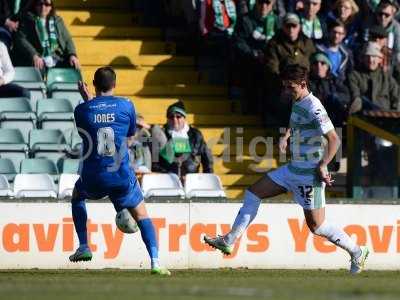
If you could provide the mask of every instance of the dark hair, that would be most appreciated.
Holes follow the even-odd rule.
[[[102,92],[106,92],[110,90],[115,86],[116,80],[116,74],[112,67],[108,66],[106,66],[97,69],[94,75],[94,79],[93,83],[96,88]]]
[[[297,83],[298,84],[305,81],[307,84],[308,80],[308,70],[309,69],[304,66],[297,64],[290,64],[292,65],[287,65],[283,70],[280,75],[281,80],[284,81],[292,81]]]
[[[36,6],[38,2],[41,2],[45,0],[33,0],[31,3],[31,5],[29,11],[33,13],[34,14],[36,14]],[[51,9],[48,16],[51,17],[55,16],[56,14],[56,10],[54,0],[51,0]]]
[[[328,28],[329,33],[330,31],[334,29],[332,28],[338,27],[342,27],[344,30],[346,34],[347,30],[346,26],[343,22],[338,19],[335,20],[330,22],[329,21]]]

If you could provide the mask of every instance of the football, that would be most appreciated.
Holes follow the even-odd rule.
[[[129,211],[126,208],[117,213],[115,220],[117,226],[122,232],[127,233],[134,233],[138,231],[139,230],[138,226],[136,222]]]

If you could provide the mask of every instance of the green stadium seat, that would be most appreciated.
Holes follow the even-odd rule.
[[[49,94],[54,90],[78,90],[77,83],[78,81],[82,80],[82,77],[80,71],[72,68],[50,68],[47,73],[47,87]]]
[[[21,161],[27,158],[27,154],[23,152],[1,152],[0,155],[1,158],[6,159],[10,159],[13,164],[15,169],[17,172],[17,174],[20,170]]]
[[[75,127],[74,119],[73,108],[69,101],[65,99],[42,99],[37,102],[37,106],[38,126],[43,129],[60,129],[62,132]]]
[[[14,82],[43,82],[43,79],[40,72],[37,68],[33,67],[15,67],[15,71]]]
[[[0,158],[0,174],[4,175],[7,179],[9,181],[13,181],[17,173],[18,173],[13,163],[10,159],[6,158]]]
[[[71,150],[75,155],[79,155],[80,151],[82,147],[82,139],[80,136],[78,131],[76,130],[72,132],[71,141]]]
[[[36,128],[36,116],[32,109],[28,98],[0,98],[0,128],[19,128],[25,140],[29,139],[28,138],[28,134],[31,129]]]
[[[71,104],[73,108],[74,108],[83,100],[81,95],[78,90],[77,92],[76,90],[72,91],[57,90],[54,90],[50,93],[50,97],[56,99],[60,98],[61,99],[67,99]]]
[[[80,160],[78,159],[62,159],[60,160],[59,161],[58,168],[60,171],[60,173],[77,174],[78,172]]]
[[[3,151],[19,151],[26,152],[28,151],[28,147],[26,142],[25,141],[21,132],[19,129],[0,129],[0,152]]]
[[[46,93],[46,86],[39,70],[33,67],[15,67],[15,76],[13,82],[31,91],[31,100],[45,97]],[[34,105],[32,109],[35,109]]]
[[[31,152],[46,151],[68,151],[69,147],[66,142],[64,135],[61,130],[57,129],[35,129],[30,131],[29,138],[29,147]]]
[[[58,174],[58,170],[56,164],[51,160],[44,158],[30,158],[22,160],[21,165],[21,174],[49,174],[53,179],[53,180],[57,181],[59,176]]]

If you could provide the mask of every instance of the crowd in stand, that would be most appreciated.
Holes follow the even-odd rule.
[[[291,64],[300,64],[310,69],[310,89],[323,102],[336,126],[342,126],[349,115],[365,109],[399,110],[399,86],[400,41],[399,6],[396,0],[369,1],[365,0],[295,0],[289,1],[275,0],[201,0],[196,4],[199,15],[199,31],[205,43],[213,42],[214,46],[222,45],[229,50],[229,55],[225,55],[229,61],[230,84],[239,84],[243,91],[243,108],[245,113],[256,113],[263,112],[266,120],[273,120],[277,124],[284,126],[288,124],[291,103],[280,86],[279,75],[285,66]]]
[[[14,77],[14,66],[33,66],[41,71],[44,76],[49,68],[58,67],[69,67],[79,69],[80,64],[76,54],[74,43],[61,17],[56,14],[55,3],[51,0],[0,0],[0,98],[19,97],[30,98],[29,91],[15,84],[11,83]],[[211,153],[207,146],[201,133],[186,122],[186,112],[182,102],[177,102],[169,107],[166,114],[167,120],[165,127],[153,126],[146,124],[142,116],[139,116],[137,124],[139,129],[131,146],[131,156],[132,164],[137,172],[173,172],[183,178],[185,174],[199,172],[201,164],[204,173],[213,173],[213,162]]]

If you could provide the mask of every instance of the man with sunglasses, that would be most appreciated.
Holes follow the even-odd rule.
[[[158,157],[154,157],[158,153],[153,153],[153,164],[152,171],[166,173],[174,173],[183,178],[188,173],[198,173],[201,164],[204,173],[213,173],[213,160],[211,152],[206,143],[201,132],[188,124],[186,118],[187,114],[183,103],[179,101],[168,107],[166,115],[167,117],[167,123],[160,133],[163,135],[157,138],[152,129],[153,143],[158,143],[161,138],[162,140],[159,151]],[[156,147],[152,147],[153,151]]]
[[[398,4],[396,0],[382,0],[379,4],[375,12],[371,23],[365,31],[363,36],[365,41],[366,42],[370,40],[371,29],[374,25],[378,25],[384,28],[385,31],[387,32],[386,47],[391,50],[392,54],[392,63],[396,64],[400,62],[400,24],[395,18],[396,13],[398,12],[399,8]]]

